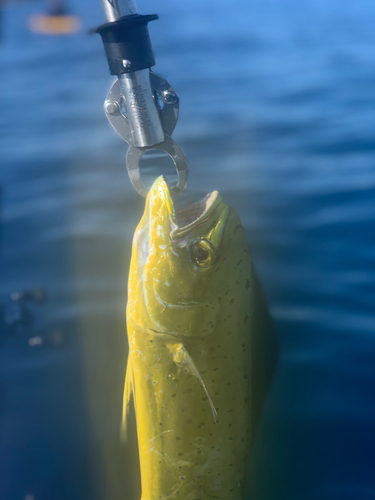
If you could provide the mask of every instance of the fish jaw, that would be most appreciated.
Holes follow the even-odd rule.
[[[219,276],[215,271],[215,259],[210,266],[201,267],[192,258],[192,248],[204,239],[210,250],[213,246],[218,252],[229,210],[221,200],[220,195],[216,192],[209,194],[199,205],[183,211],[183,219],[189,223],[179,221],[168,186],[163,177],[158,177],[147,196],[145,213],[137,229],[133,243],[133,252],[129,283],[129,291],[128,314],[135,324],[157,332],[185,336],[207,335],[213,332],[220,306],[220,299],[218,291],[220,287]],[[193,222],[187,217],[187,213],[194,213]]]

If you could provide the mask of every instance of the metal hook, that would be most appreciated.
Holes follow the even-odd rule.
[[[175,165],[178,177],[177,183],[171,190],[171,194],[175,195],[181,192],[186,187],[188,174],[188,169],[185,157],[181,149],[175,141],[170,136],[165,136],[164,142],[148,147],[138,148],[132,145],[130,145],[127,155],[126,163],[129,176],[132,183],[138,193],[145,197],[147,196],[148,190],[145,186],[141,178],[140,171],[140,161],[143,155],[148,151],[153,149],[157,149],[166,153],[171,157]]]

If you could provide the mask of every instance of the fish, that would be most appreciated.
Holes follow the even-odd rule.
[[[176,210],[166,179],[158,177],[147,195],[145,211],[134,235],[128,285],[127,326],[129,349],[124,392],[122,429],[125,436],[132,397],[135,409],[141,476],[142,500],[242,500],[250,450],[251,395],[250,372],[251,323],[252,263],[244,229],[237,213],[223,202],[219,193],[215,191],[188,207]]]

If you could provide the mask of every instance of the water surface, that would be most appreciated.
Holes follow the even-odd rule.
[[[375,146],[373,131],[375,127],[375,3],[365,0],[354,2],[331,0],[254,0],[230,5],[223,1],[188,2],[139,0],[140,13],[159,12],[160,20],[149,25],[159,72],[173,84],[181,99],[180,120],[174,135],[185,151],[190,167],[189,189],[203,194],[216,188],[238,210],[245,226],[258,276],[276,324],[280,350],[279,366],[264,406],[249,473],[247,498],[253,500],[366,500],[375,498],[374,368]],[[133,191],[125,171],[125,145],[107,123],[101,107],[111,82],[99,37],[87,35],[88,29],[103,22],[100,1],[70,1],[71,9],[83,19],[84,31],[70,38],[36,36],[25,29],[29,15],[45,7],[37,2],[8,5],[3,14],[3,39],[0,49],[0,182],[4,190],[1,225],[0,293],[44,285],[50,297],[47,303],[36,311],[35,332],[3,337],[0,350],[0,499],[17,500],[32,494],[36,500],[139,499],[139,488],[134,439],[126,450],[117,443],[126,352],[125,322],[126,282],[132,235],[143,209],[143,200]],[[67,338],[64,348],[29,348],[30,335],[47,335],[58,328]]]

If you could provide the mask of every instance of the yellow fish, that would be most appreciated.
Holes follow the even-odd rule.
[[[184,209],[176,210],[164,177],[158,177],[148,194],[145,211],[134,236],[128,291],[127,318],[129,353],[125,385],[123,423],[125,427],[130,397],[133,392],[136,415],[142,486],[142,500],[239,500],[243,498],[244,482],[249,451],[250,413],[250,370],[249,361],[252,277],[250,256],[244,230],[236,212],[224,204],[218,192],[214,191],[202,200]]]

